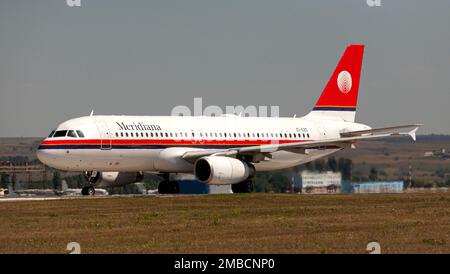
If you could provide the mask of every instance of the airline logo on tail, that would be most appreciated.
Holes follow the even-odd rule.
[[[352,86],[352,81],[351,74],[347,71],[344,70],[339,73],[337,80],[337,84],[339,89],[343,94],[347,94],[351,90]]]

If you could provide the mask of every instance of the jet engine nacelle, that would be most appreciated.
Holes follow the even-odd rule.
[[[133,183],[142,181],[143,177],[143,172],[99,172],[93,171],[95,172],[85,172],[85,177],[89,182],[97,187],[104,187],[121,186]]]
[[[255,173],[255,169],[253,165],[234,158],[227,157],[221,156],[207,156],[199,159],[195,162],[194,169],[195,175],[198,180],[204,183],[214,185],[233,184],[241,182],[253,177]]]

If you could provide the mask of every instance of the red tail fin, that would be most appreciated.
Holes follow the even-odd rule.
[[[345,120],[352,120],[352,115],[354,120],[354,113],[356,109],[360,78],[364,49],[364,45],[349,45],[346,49],[343,55],[317,103],[312,112],[318,111],[323,112],[321,116],[337,116],[342,118]],[[345,114],[343,113],[339,114],[338,112],[352,112],[353,114],[349,113]]]

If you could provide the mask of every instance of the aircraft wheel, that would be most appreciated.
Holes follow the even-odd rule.
[[[95,188],[92,186],[85,186],[84,188],[83,186],[81,193],[82,191],[82,195],[86,195],[87,197],[87,195],[91,196],[95,195]]]
[[[178,194],[179,192],[179,183],[176,181],[170,181],[169,184],[169,193],[174,194]]]
[[[158,193],[161,194],[166,194],[168,193],[168,189],[167,185],[168,183],[167,181],[163,181],[159,183],[158,188]]]
[[[179,185],[177,181],[163,181],[159,183],[158,190],[159,194],[175,194],[179,193]]]
[[[248,193],[253,192],[253,184],[252,180],[247,180],[236,184],[232,184],[232,189],[233,193]]]

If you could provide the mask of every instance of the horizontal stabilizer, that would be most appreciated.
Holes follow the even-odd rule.
[[[375,133],[391,131],[399,129],[408,128],[415,128],[415,130],[416,132],[418,128],[424,124],[412,124],[410,125],[403,125],[391,127],[380,128],[376,129],[364,130],[358,131],[344,132],[340,134],[342,138],[343,137],[352,137],[356,136],[369,135]]]

